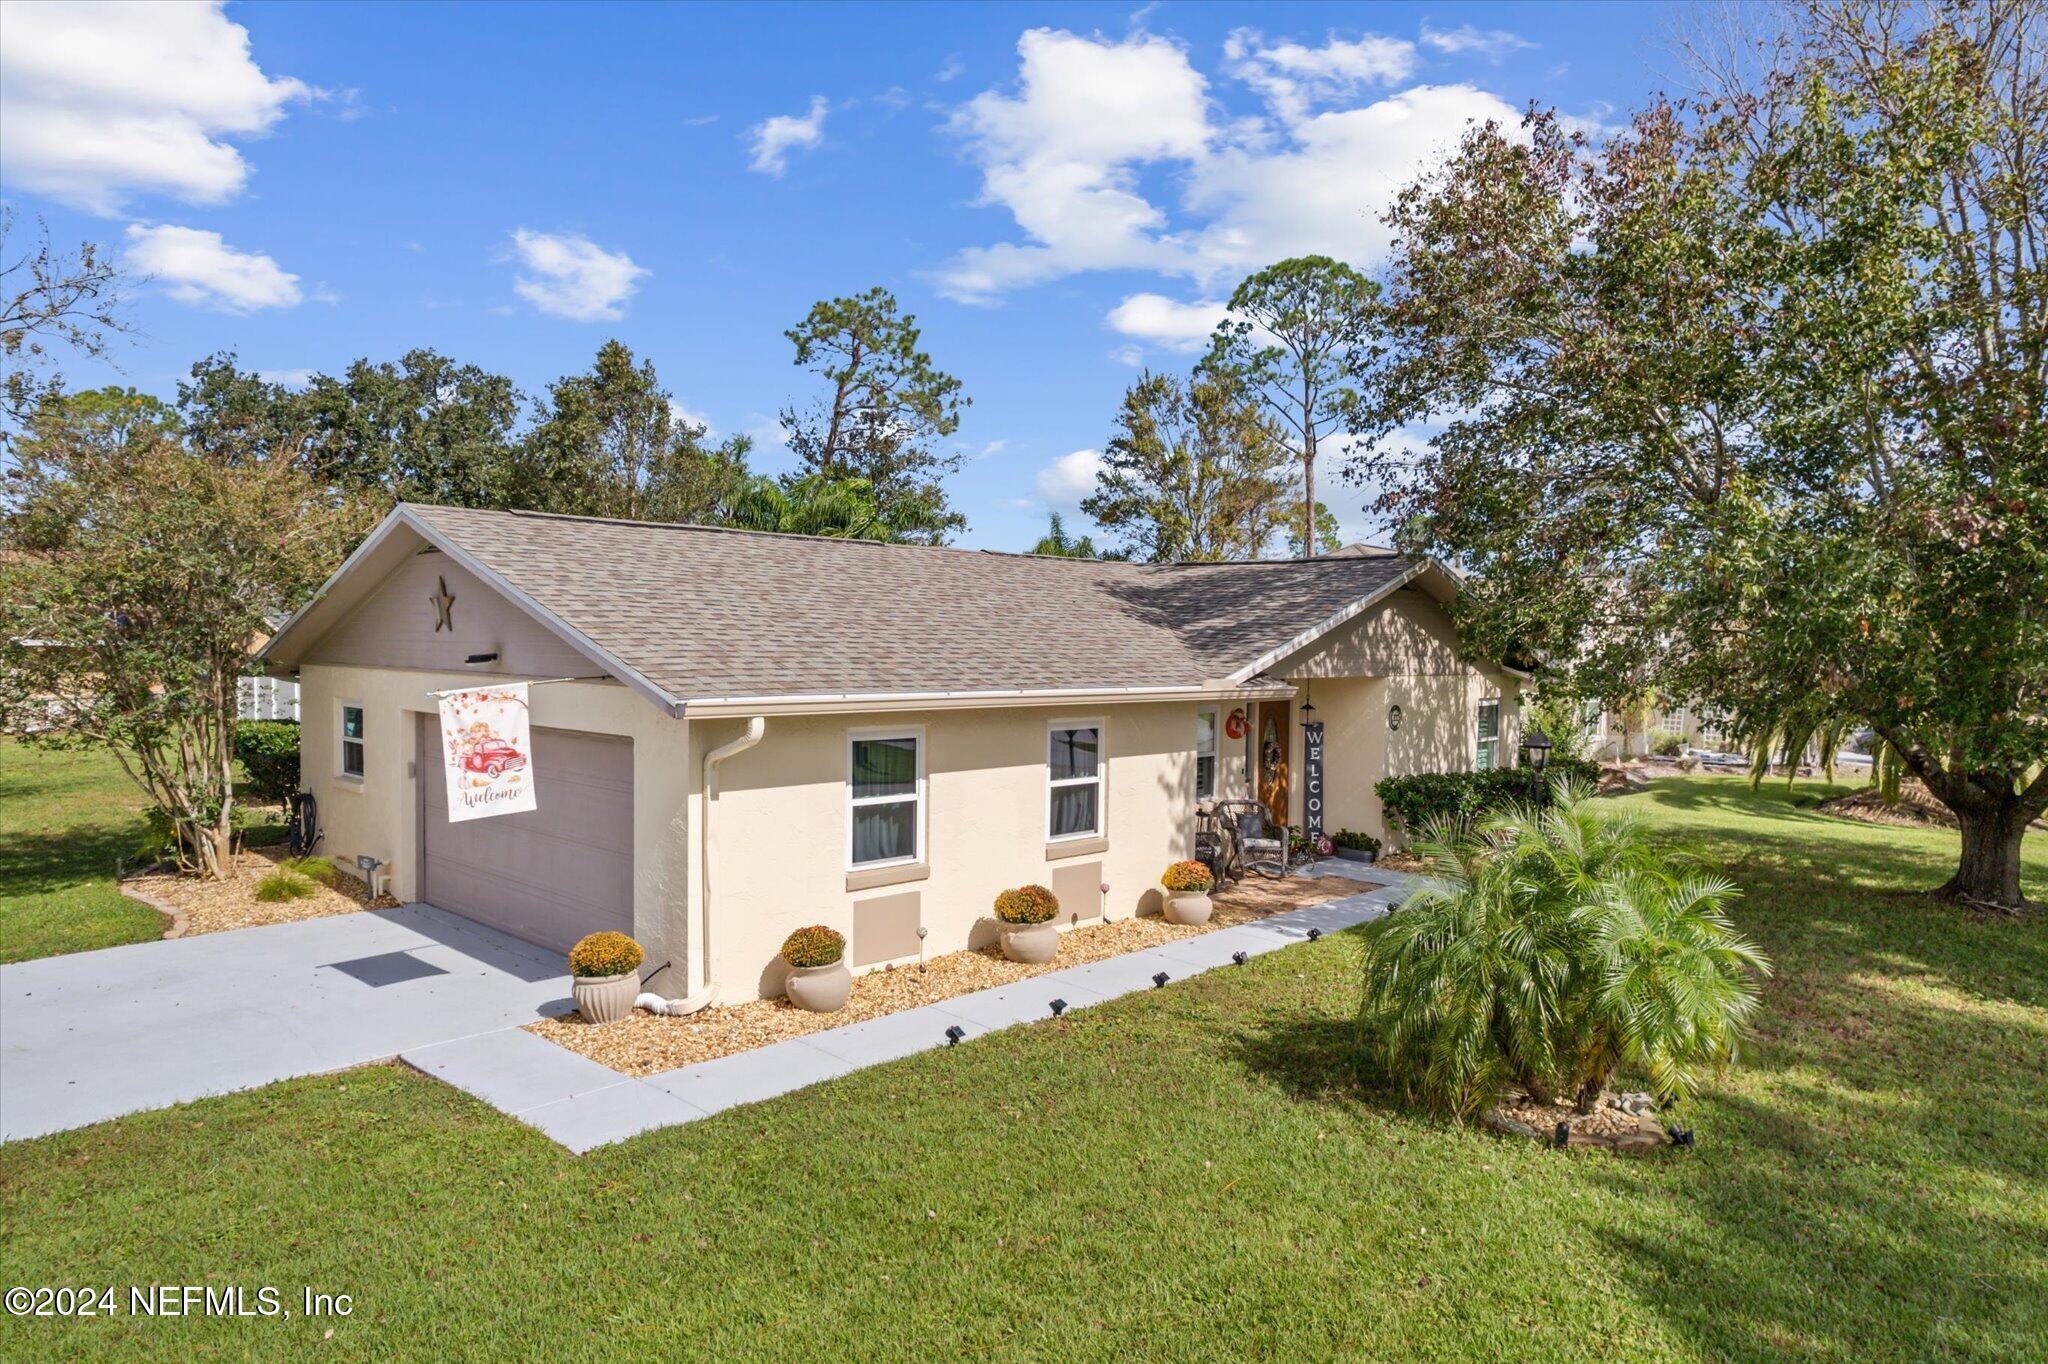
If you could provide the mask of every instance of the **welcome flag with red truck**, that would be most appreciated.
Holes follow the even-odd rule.
[[[449,821],[455,822],[533,810],[536,804],[532,765],[527,683],[441,692],[439,702]]]

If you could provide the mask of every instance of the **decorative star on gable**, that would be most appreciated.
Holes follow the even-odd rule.
[[[445,628],[452,633],[453,629],[452,616],[452,607],[456,597],[447,589],[444,576],[438,578],[439,592],[427,599],[436,607],[437,617],[434,629],[436,634]]]

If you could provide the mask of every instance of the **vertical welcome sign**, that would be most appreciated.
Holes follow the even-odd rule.
[[[449,821],[457,822],[536,809],[527,687],[526,683],[441,692],[439,706]]]
[[[1304,834],[1311,842],[1321,836],[1324,830],[1324,723],[1320,721],[1304,722],[1304,797],[1303,804]]]

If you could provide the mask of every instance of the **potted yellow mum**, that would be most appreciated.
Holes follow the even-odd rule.
[[[622,1020],[630,1011],[641,986],[637,970],[646,957],[641,946],[629,936],[612,930],[587,935],[572,947],[567,961],[572,975],[572,996],[579,1012],[591,1024],[606,1024]]]
[[[1170,864],[1160,880],[1165,892],[1165,915],[1170,922],[1186,926],[1198,926],[1208,922],[1213,912],[1213,904],[1208,892],[1213,888],[1213,877],[1208,867],[1199,861],[1184,860]]]
[[[787,937],[780,953],[789,968],[784,990],[791,1003],[806,1010],[823,1013],[835,1012],[845,1005],[850,995],[851,974],[844,962],[845,940],[842,934],[826,926],[818,925],[798,929]]]
[[[1050,889],[1032,884],[1002,892],[994,901],[994,911],[1002,926],[1000,944],[1004,956],[1011,961],[1026,964],[1040,964],[1051,960],[1058,951],[1059,935],[1054,921],[1060,904]]]

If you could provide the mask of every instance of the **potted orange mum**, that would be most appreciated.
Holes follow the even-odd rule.
[[[1170,922],[1186,926],[1198,926],[1208,922],[1213,912],[1213,904],[1208,892],[1213,888],[1213,877],[1208,867],[1199,861],[1184,860],[1170,864],[1160,880],[1165,892],[1165,915]]]
[[[586,935],[573,946],[567,959],[572,977],[572,996],[579,1012],[588,1023],[605,1024],[620,1021],[630,1012],[640,986],[638,969],[646,957],[641,946],[629,936],[611,930]]]

